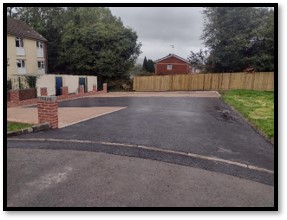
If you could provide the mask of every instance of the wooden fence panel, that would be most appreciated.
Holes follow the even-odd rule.
[[[264,75],[266,74],[262,73],[256,73],[255,75],[254,86],[254,90],[263,90],[265,84],[264,81]]]
[[[181,75],[150,76],[144,76],[134,77],[133,84],[133,89],[136,91],[181,91],[204,90],[223,90],[240,89],[257,90],[261,90],[274,91],[274,72],[263,73],[257,72],[259,73],[229,73],[207,74]]]
[[[172,80],[172,88],[170,90],[186,91],[189,90],[190,86],[189,84],[190,82],[190,75],[173,75]]]
[[[231,72],[230,77],[229,89],[243,89],[244,87],[245,75],[247,74],[243,73],[232,73]]]
[[[274,91],[274,72],[270,72],[268,75],[268,82],[266,90],[269,91]]]
[[[219,86],[221,83],[221,76],[220,78],[221,74],[212,74],[212,79],[211,90],[219,90]]]
[[[223,90],[229,90],[230,79],[230,75],[232,74],[228,73],[223,73],[222,76],[222,81],[220,89]]]
[[[212,86],[212,74],[205,74],[204,77],[204,83],[203,90],[211,90]]]
[[[243,89],[252,90],[253,88],[254,81],[255,77],[255,74],[251,73],[252,74],[245,74],[244,85],[243,84]]]

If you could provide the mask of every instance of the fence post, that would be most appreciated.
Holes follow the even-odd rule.
[[[52,129],[58,128],[58,103],[55,96],[40,96],[37,101],[38,117],[39,123],[49,122],[51,127],[54,128]]]

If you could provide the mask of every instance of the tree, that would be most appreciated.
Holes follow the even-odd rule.
[[[140,53],[141,44],[137,44],[137,34],[132,29],[124,27],[122,21],[118,18],[113,16],[108,8],[72,8],[67,10],[71,15],[71,20],[64,26],[62,39],[61,40],[61,51],[60,60],[65,67],[67,72],[75,72],[85,74],[94,74],[103,78],[107,79],[128,77],[128,70],[134,65],[135,61]]]
[[[155,69],[154,68],[154,64],[153,60],[149,59],[148,58],[147,65],[147,71],[151,73],[154,73]]]
[[[147,59],[146,56],[145,56],[142,67],[143,70],[147,72],[153,73],[154,71],[154,63],[151,59]]]
[[[188,59],[192,67],[193,67],[202,71],[208,71],[209,69],[207,61],[208,57],[208,52],[201,49],[200,50],[200,51],[196,53],[195,54],[192,50],[190,57]]]
[[[148,65],[146,55],[143,62],[142,68],[144,71],[148,71],[147,70],[148,66],[147,68]]]
[[[116,78],[123,78],[128,77],[128,71],[134,64],[140,52],[141,43],[137,43],[138,36],[135,31],[124,26],[120,18],[113,16],[110,9],[102,7],[86,8],[88,7],[70,7],[66,8],[58,7],[54,8],[46,7],[23,7],[17,9],[17,17],[30,25],[48,40],[48,52],[49,68],[50,72],[59,72],[69,74],[85,74],[96,75],[105,80]]]
[[[65,8],[59,7],[18,7],[11,10],[12,14],[12,17],[22,20],[26,23],[31,26],[48,40],[48,66],[49,72],[54,72],[59,71],[59,47],[63,30],[63,25],[66,21],[65,20],[65,12],[66,12]]]
[[[274,67],[273,63],[274,61],[274,11],[267,8],[237,7],[215,7],[211,8],[205,8],[203,12],[205,19],[204,27],[202,37],[205,45],[209,50],[209,56],[206,61],[210,63],[210,67],[213,72],[230,72],[241,71],[248,66],[252,66],[258,71],[271,71]]]

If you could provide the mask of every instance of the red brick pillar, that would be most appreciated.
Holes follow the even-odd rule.
[[[38,117],[39,123],[49,122],[51,127],[54,129],[54,128],[58,128],[58,104],[55,96],[40,96],[42,97],[38,97],[37,103],[38,113]]]
[[[97,85],[93,85],[93,92],[97,92]]]
[[[84,85],[80,85],[79,88],[79,94],[84,94]]]
[[[107,93],[107,83],[103,83],[103,92],[106,93]]]
[[[68,96],[68,87],[66,86],[64,87],[62,87],[61,90],[61,95],[66,96]]]
[[[20,100],[19,90],[10,90],[10,101],[13,102],[19,102]]]
[[[43,96],[48,96],[47,88],[45,87],[41,88],[40,89],[40,95]]]

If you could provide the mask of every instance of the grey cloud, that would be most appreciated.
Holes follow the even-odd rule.
[[[170,45],[175,45],[174,53],[186,59],[192,50],[196,52],[201,48],[204,47],[200,38],[203,22],[203,20],[201,12],[202,8],[175,7],[165,8],[154,7],[134,8],[127,8],[122,7],[118,8],[110,8],[113,14],[121,18],[125,26],[129,26],[138,33],[139,40],[142,44],[142,53],[139,58],[142,60],[144,56],[154,60],[165,56],[172,51]]]

